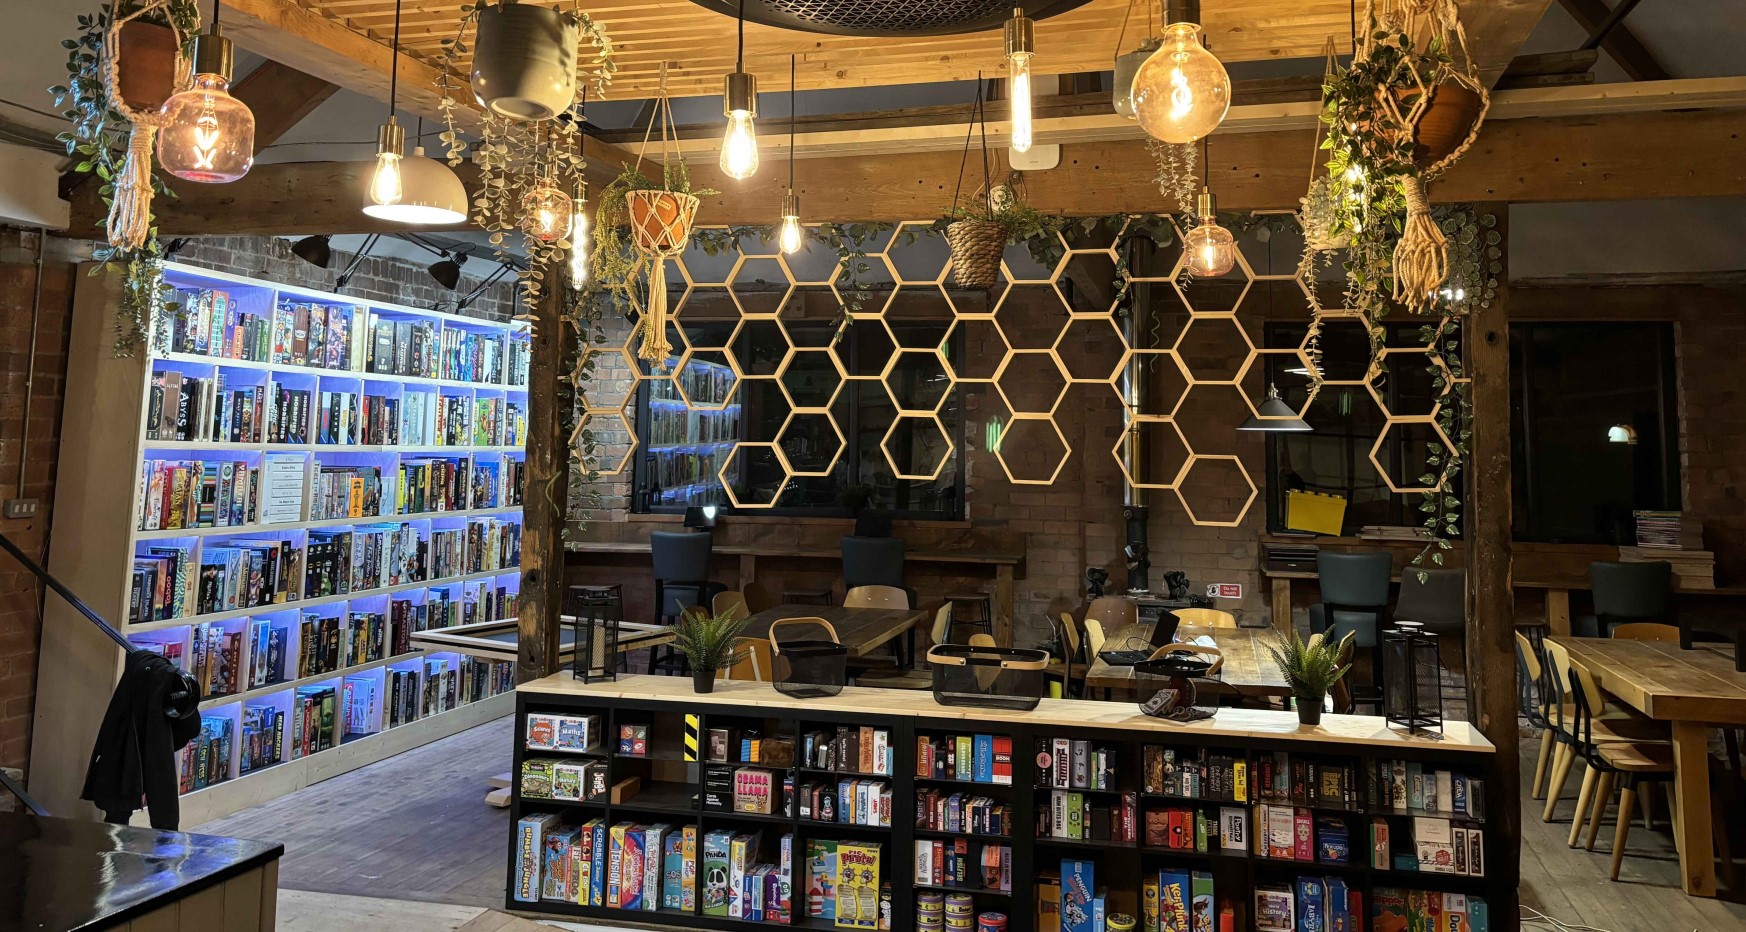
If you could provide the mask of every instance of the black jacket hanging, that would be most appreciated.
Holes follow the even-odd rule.
[[[143,804],[149,808],[153,828],[176,831],[179,823],[178,782],[174,754],[199,735],[198,690],[194,682],[165,657],[147,650],[129,651],[123,671],[96,738],[81,797],[94,803],[110,823],[125,824]]]

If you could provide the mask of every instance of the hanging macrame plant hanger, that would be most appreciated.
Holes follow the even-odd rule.
[[[185,52],[188,37],[177,27],[175,17],[169,15],[169,0],[147,0],[140,7],[128,13],[112,17],[104,39],[99,67],[105,94],[111,108],[131,125],[127,149],[121,169],[113,180],[112,200],[106,223],[106,239],[111,246],[131,252],[144,246],[151,231],[152,165],[155,136],[170,120],[159,111],[135,111],[122,95],[120,57],[122,28],[129,22],[160,10],[174,35],[175,53],[173,94],[187,89],[193,82]]]
[[[688,192],[672,190],[675,159],[678,178],[689,179],[683,154],[672,152],[676,133],[667,90],[667,64],[662,63],[656,105],[639,152],[636,168],[640,171],[655,129],[659,125],[663,189],[632,190],[625,194],[626,210],[632,233],[632,245],[639,255],[631,276],[634,281],[646,269],[648,288],[646,306],[641,302],[636,287],[628,290],[631,303],[640,316],[638,325],[643,329],[638,358],[659,366],[672,354],[671,341],[667,338],[668,302],[664,268],[666,259],[677,257],[686,250],[700,201]]]
[[[1430,86],[1409,57],[1402,61],[1418,91],[1404,108],[1401,97],[1392,92],[1394,80],[1378,89],[1378,104],[1391,130],[1414,142],[1415,169],[1402,177],[1400,183],[1407,210],[1403,231],[1394,253],[1394,298],[1415,312],[1425,309],[1448,278],[1447,241],[1431,214],[1425,186],[1466,153],[1476,139],[1489,106],[1489,94],[1469,50],[1455,0],[1382,0],[1382,13],[1376,12],[1377,0],[1365,0],[1365,23],[1389,21],[1410,38],[1423,34],[1427,47],[1435,41],[1460,56],[1448,75],[1454,90],[1443,103],[1436,103],[1450,85]],[[1393,35],[1395,29],[1361,30],[1355,50],[1355,61],[1367,61],[1374,52],[1378,35]],[[1425,118],[1435,105],[1455,112],[1454,118],[1436,120],[1439,139],[1427,139]],[[1470,123],[1465,113],[1472,109]]]
[[[961,288],[990,289],[998,282],[1001,262],[1008,238],[1006,228],[994,218],[996,209],[987,148],[983,82],[979,72],[975,99],[972,105],[961,167],[954,193],[951,214],[956,216],[974,133],[980,126],[983,182],[981,190],[971,197],[979,196],[984,200],[983,213],[957,220],[946,226],[945,237],[951,250],[953,279]]]

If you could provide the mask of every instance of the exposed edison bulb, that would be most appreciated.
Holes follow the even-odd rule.
[[[753,176],[759,166],[759,154],[753,114],[746,110],[735,110],[728,113],[728,123],[721,149],[719,165],[723,172],[739,181]]]
[[[781,214],[782,222],[779,229],[778,244],[781,251],[785,254],[793,254],[799,251],[804,244],[804,230],[799,219],[798,197],[791,191],[784,197]]]
[[[177,177],[201,183],[227,183],[243,177],[252,166],[254,155],[255,119],[250,108],[230,95],[231,47],[214,26],[212,31],[195,39],[194,78],[191,87],[168,98],[159,110],[167,121],[157,136],[157,157],[164,170]]]
[[[1022,153],[1028,151],[1033,144],[1031,60],[1033,55],[1022,53],[1008,57],[1008,72],[1011,103],[1011,134],[1010,147],[1013,151]]]
[[[1184,248],[1188,257],[1188,268],[1194,276],[1215,278],[1225,275],[1233,268],[1235,261],[1235,242],[1231,233],[1212,219],[1203,219],[1202,223],[1187,233],[1184,239]]]
[[[525,234],[544,242],[554,242],[563,238],[573,224],[572,198],[548,184],[540,184],[524,194],[520,204],[521,214],[520,227]]]
[[[1192,143],[1209,134],[1221,123],[1229,107],[1231,92],[1230,78],[1221,62],[1200,43],[1198,25],[1184,22],[1167,26],[1162,46],[1141,65],[1135,77],[1132,96],[1134,112],[1142,128],[1150,135],[1164,142],[1178,144]]]
[[[403,196],[401,165],[401,156],[398,152],[378,152],[369,188],[369,195],[373,204],[387,206],[398,204]]]
[[[580,290],[585,286],[588,276],[588,264],[589,234],[586,202],[581,198],[576,197],[568,237],[570,243],[569,266],[571,289]]]

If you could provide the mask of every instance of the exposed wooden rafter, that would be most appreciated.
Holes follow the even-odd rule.
[[[1477,144],[1430,192],[1435,201],[1581,201],[1659,197],[1746,195],[1746,110],[1634,112],[1489,122]],[[355,233],[399,230],[366,217],[358,210],[368,162],[262,164],[239,182],[221,186],[176,185],[180,198],[157,201],[158,221],[164,235]],[[804,215],[809,222],[932,216],[946,207],[960,166],[959,152],[950,150],[868,154],[801,160],[797,174]],[[1168,209],[1151,178],[1150,157],[1141,141],[1104,141],[1065,146],[1060,168],[1025,175],[1028,200],[1043,211],[1077,216]],[[1210,184],[1225,208],[1237,209],[1294,208],[1304,189],[1313,129],[1214,136],[1210,149]],[[694,183],[728,192],[705,200],[699,219],[712,225],[773,223],[787,177],[768,171],[744,183],[722,178],[712,163],[693,166]],[[101,203],[93,191],[79,192],[72,230],[83,236],[101,219]],[[463,165],[462,180],[474,181],[471,165]]]
[[[269,59],[234,85],[232,95],[250,107],[256,120],[254,145],[257,153],[271,145],[333,95],[340,88],[326,80]]]
[[[1637,81],[1654,81],[1665,80],[1671,76],[1655,57],[1641,42],[1628,26],[1618,22],[1607,33],[1600,46],[1608,53],[1629,77]],[[1590,35],[1605,22],[1613,11],[1606,0],[1559,0],[1562,7]]]

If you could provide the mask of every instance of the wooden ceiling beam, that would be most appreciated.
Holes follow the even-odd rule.
[[[1672,76],[1641,42],[1628,26],[1618,22],[1607,34],[1601,46],[1630,78],[1637,81],[1651,81],[1666,80]],[[1612,10],[1605,0],[1559,0],[1560,4],[1584,31],[1591,34],[1606,21]]]
[[[1643,112],[1489,122],[1477,145],[1429,192],[1437,202],[1509,201],[1538,202],[1746,195],[1746,110]],[[286,163],[258,166],[240,182],[216,186],[177,184],[180,197],[155,203],[163,235],[359,233],[406,230],[369,219],[359,209],[368,162]],[[796,172],[803,216],[808,222],[934,217],[948,206],[960,166],[960,153],[954,149],[926,152],[886,153],[800,161]],[[1024,194],[1042,212],[1059,215],[1094,215],[1167,209],[1152,178],[1151,159],[1141,141],[1107,141],[1066,145],[1059,168],[1024,175]],[[1304,188],[1314,129],[1216,136],[1210,148],[1210,185],[1227,209],[1295,208]],[[692,166],[694,183],[727,192],[706,199],[698,217],[705,224],[765,224],[773,222],[786,182],[785,172],[767,170],[746,183],[725,179],[710,161]],[[87,235],[101,219],[101,203],[93,190],[79,192],[74,204],[73,235]],[[463,166],[463,181],[477,180],[470,166]]]
[[[320,78],[276,61],[268,60],[235,84],[231,94],[248,106],[255,116],[256,122],[254,146],[257,153],[275,142],[339,90],[338,86]]]
[[[1535,27],[1543,17],[1552,0],[1472,0],[1461,5],[1460,10],[1469,50],[1487,86],[1496,85]]]

